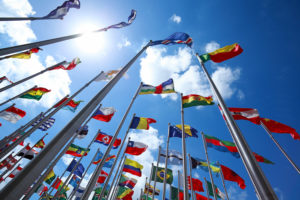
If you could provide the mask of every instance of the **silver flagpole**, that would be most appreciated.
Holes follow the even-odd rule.
[[[125,162],[127,158],[127,156],[125,156],[121,167],[117,178],[116,181],[115,186],[112,193],[115,194],[113,196],[117,195],[118,191],[120,178],[122,174]],[[113,186],[114,185],[110,186],[113,187]]]
[[[170,188],[169,195],[169,200],[173,200],[171,198],[171,184],[169,184],[169,190]]]
[[[192,199],[195,200],[196,199],[194,190],[193,186],[192,173],[192,164],[190,154],[188,154],[189,162],[190,177],[190,181],[191,185],[190,183],[191,187]]]
[[[147,190],[146,199],[148,200],[149,193],[149,189],[151,185],[151,181],[153,173],[153,168],[154,164],[152,162],[151,170],[149,178],[149,188]],[[145,186],[146,188],[146,185]]]
[[[142,88],[142,83],[141,83],[138,88],[129,105],[118,127],[113,137],[104,154],[102,159],[99,164],[96,170],[91,179],[89,186],[84,192],[83,197],[83,199],[87,199],[96,183],[97,179],[97,175],[98,177],[100,173],[104,164],[105,164],[105,160],[106,160],[115,142],[122,127],[129,112],[134,102],[140,91],[141,86]],[[120,74],[123,69],[122,69],[114,79],[112,79],[112,81]]]
[[[198,54],[195,54],[198,60],[201,65],[203,70],[207,77],[211,87],[213,91],[217,98],[221,108],[224,113],[224,116],[228,123],[231,130],[230,132],[235,144],[237,148],[251,180],[257,192],[260,199],[263,200],[269,200],[278,199],[271,186],[260,167],[257,162],[251,150],[239,128],[235,122],[226,105],[222,97],[217,88],[206,69],[203,62]]]
[[[4,112],[8,109],[14,106],[15,104],[14,102],[12,105],[0,111],[0,115],[3,111]]]
[[[31,90],[37,87],[37,85],[35,85],[35,86],[25,91],[20,94],[16,95],[16,96],[11,98],[0,104],[0,106],[1,106],[17,98],[18,98]]]
[[[184,199],[187,200],[189,199],[189,195],[187,183],[187,170],[186,147],[185,138],[184,121],[184,111],[183,107],[182,98],[183,94],[182,93],[180,94],[181,100],[181,112],[182,128],[182,146],[183,162],[183,175],[184,181],[183,185],[184,187]]]
[[[140,198],[138,199],[142,200],[143,190],[141,187]]]
[[[205,176],[204,178],[205,184],[207,194],[207,198],[208,200],[210,196],[209,193],[207,182]]]
[[[35,17],[2,17],[1,16],[0,21],[27,21],[42,20],[52,20],[56,18],[51,18]]]
[[[181,189],[180,184],[181,184],[180,181],[180,177],[181,175],[179,169],[178,172],[178,200],[180,199],[180,187]]]
[[[8,171],[12,170],[10,169],[5,165],[5,166],[2,167],[6,167],[6,170],[0,174],[0,180]],[[11,152],[10,155],[9,155],[5,158],[2,160],[1,161],[1,162],[8,158],[10,156],[12,156],[14,159],[13,153],[15,152]],[[18,159],[16,163],[20,162],[19,161]],[[14,166],[13,164],[12,169]]]
[[[163,200],[165,200],[166,192],[166,183],[167,177],[166,179],[167,173],[168,158],[169,144],[169,136],[170,132],[169,134],[170,130],[169,132],[170,127],[170,123],[168,123],[168,134],[166,148],[166,152],[165,167],[164,175],[163,190]]]
[[[220,174],[222,182],[226,196],[227,200],[229,200],[228,194],[227,191],[225,184],[224,178],[221,166],[220,168]],[[218,165],[220,166],[220,164],[218,161],[217,164]]]
[[[295,169],[298,173],[299,174],[300,174],[300,170],[299,168],[288,155],[285,151],[281,146],[272,135],[272,134],[266,126],[261,122],[262,123],[260,123],[262,127],[263,127],[266,132],[270,137],[275,144],[278,148],[283,154],[290,163]]]
[[[147,184],[148,177],[146,177],[145,182],[144,190],[146,188],[146,184]],[[143,198],[141,199],[148,200],[144,198]],[[146,196],[144,193],[143,196]],[[147,189],[147,191],[148,191],[148,190]]]
[[[25,78],[13,83],[2,88],[0,88],[0,92],[2,92],[10,88],[20,84],[35,77],[48,71],[58,66],[66,63],[66,61],[61,61],[63,62],[58,63],[43,70],[39,72]]]
[[[155,172],[154,177],[154,181],[153,190],[152,199],[154,199],[156,186],[157,173],[159,162],[161,150],[161,147],[159,146],[158,156],[157,160],[156,169],[154,170]],[[151,179],[153,178],[151,177],[150,177]]]
[[[205,153],[207,161],[209,173],[212,185],[213,192],[214,196],[214,199],[217,200],[217,196],[215,192],[216,190],[214,183],[214,182],[210,166],[209,157],[208,158],[207,147],[206,141],[204,135],[204,134],[202,131],[201,133],[203,141],[203,145],[205,150]]]

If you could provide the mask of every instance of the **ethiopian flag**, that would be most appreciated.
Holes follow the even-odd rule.
[[[235,43],[236,44],[229,45],[222,48],[216,50],[210,53],[204,54],[200,56],[202,62],[207,62],[205,61],[211,60],[214,62],[219,63],[229,59],[238,55],[242,53],[243,51],[239,44]]]
[[[207,105],[213,105],[214,103],[212,97],[213,96],[205,97],[199,95],[193,94],[189,94],[191,95],[183,96],[182,99],[183,108],[185,108],[194,106]]]
[[[34,99],[38,101],[41,99],[44,94],[49,92],[52,91],[45,88],[39,87],[35,88],[27,92],[18,98]]]
[[[83,148],[74,144],[71,144],[66,152],[66,154],[68,154],[78,157],[86,156],[87,154],[90,150],[90,149]]]

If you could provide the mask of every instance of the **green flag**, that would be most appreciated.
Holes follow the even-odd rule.
[[[165,168],[158,167],[157,169],[157,171],[155,165],[154,167],[153,165],[153,172],[155,172],[156,171],[156,181],[159,182],[163,183],[164,181],[164,176]],[[173,176],[172,171],[171,169],[167,169],[166,181],[168,184],[172,184],[173,180]],[[155,173],[152,173],[151,181],[152,179],[154,182],[155,177]]]
[[[178,188],[171,186],[171,200],[179,200],[178,195]],[[181,195],[180,193],[179,195],[183,197],[185,195],[183,193],[185,192],[182,190],[180,190]],[[190,193],[189,196],[190,197],[191,197]]]
[[[95,194],[101,194],[103,188],[101,187],[99,187],[94,190],[95,192]],[[106,190],[104,193],[105,196],[108,195],[108,191]]]
[[[144,194],[141,199],[142,200],[152,200],[151,196],[150,198],[148,194],[148,198],[147,199],[147,195]]]
[[[217,197],[220,198],[224,200],[226,196],[225,195],[225,194],[220,191],[216,185],[214,185],[216,192]],[[212,185],[211,182],[207,181],[206,181],[209,193],[210,196],[214,196],[213,191]]]

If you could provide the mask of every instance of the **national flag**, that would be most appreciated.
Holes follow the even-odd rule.
[[[73,175],[69,183],[69,184],[73,186],[73,188],[76,188],[78,185],[81,179],[78,177],[76,176],[78,175],[73,174]]]
[[[104,171],[102,169],[101,172],[98,178],[97,183],[101,183],[100,184],[105,182],[106,179],[108,175],[109,174]]]
[[[174,125],[170,126],[169,133],[169,137],[177,137],[182,138],[182,125],[180,125],[172,126]],[[184,125],[185,138],[186,137],[198,137],[197,133],[198,131],[190,126],[188,125]]]
[[[14,155],[13,157],[11,153],[10,155],[6,157],[3,161],[0,162],[0,169],[1,169],[5,167],[9,170],[11,170],[15,163],[17,163],[18,160],[14,158]]]
[[[78,101],[74,101],[73,99],[69,101],[62,109],[72,111],[70,112],[75,112],[80,103],[84,101],[80,100]],[[54,104],[54,108],[57,108],[58,107],[68,100],[70,98],[65,98],[63,99],[55,105]]]
[[[19,134],[18,136],[13,139],[12,142],[14,142],[21,137],[20,136]],[[24,141],[21,141],[19,145],[24,146]],[[8,144],[8,146],[9,146],[9,145]]]
[[[98,110],[92,115],[92,119],[93,117],[94,119],[106,122],[109,122],[113,116],[116,111],[113,107],[105,107],[107,108],[101,107],[100,109],[96,109]]]
[[[196,200],[208,200],[208,199],[208,198],[204,196],[197,193],[195,193],[196,197]],[[209,200],[213,200],[211,199],[209,199]]]
[[[51,91],[52,90],[49,90],[45,88],[41,87],[36,87],[38,88],[34,88],[27,92],[18,98],[33,99],[39,101],[45,93],[47,93]]]
[[[267,127],[269,131],[276,133],[287,133],[291,135],[293,139],[298,140],[300,140],[300,136],[299,135],[294,128],[290,127],[286,125],[270,119],[265,118],[261,118],[261,122]]]
[[[62,5],[57,7],[57,8],[52,11],[47,15],[41,18],[48,19],[60,19],[62,20],[63,18],[68,12],[70,8],[75,8],[79,9],[80,7],[80,1],[78,0],[67,0],[69,1],[65,1]]]
[[[129,188],[123,187],[119,187],[117,195],[117,199],[120,200],[118,199],[127,200],[132,200],[132,196],[134,193],[134,191]]]
[[[141,198],[141,200],[152,200],[152,196],[148,194],[148,198],[146,194],[143,194]],[[167,198],[164,200],[169,200]],[[157,200],[156,197],[155,200]]]
[[[220,191],[219,188],[215,185],[214,184],[215,191],[217,198],[221,198],[223,200],[226,198],[225,194]],[[207,186],[208,188],[209,194],[210,196],[214,196],[213,190],[212,183],[208,181],[206,181]]]
[[[214,62],[219,63],[234,57],[242,53],[243,51],[239,44],[235,43],[236,44],[229,45],[222,48],[221,48],[209,53],[201,55],[200,57],[202,61],[203,62],[207,62],[205,61],[211,60]]]
[[[58,200],[67,200],[68,197],[66,192],[64,190],[63,192],[57,195]]]
[[[82,175],[85,170],[84,166],[80,163],[79,163],[73,173],[74,174],[82,178]],[[76,160],[72,160],[72,161],[69,165],[67,169],[68,172],[71,172],[77,163],[77,162]]]
[[[13,170],[8,176],[8,177],[13,178],[18,174],[20,173],[20,172],[23,168],[19,166]]]
[[[113,79],[118,73],[120,70],[110,70],[110,71],[102,73],[99,77],[95,79],[96,82],[103,81],[109,81]]]
[[[98,200],[98,197],[99,197],[101,193],[103,188],[102,187],[98,187],[94,189],[96,195],[94,196],[97,197],[97,198],[93,198],[93,200]],[[108,191],[110,187],[110,186],[108,183],[106,189],[104,192],[104,196],[107,196],[108,195]],[[98,184],[97,182],[96,187]],[[102,183],[101,185],[103,185]]]
[[[0,83],[1,83],[5,80],[11,83],[12,85],[13,82],[9,80],[6,76],[2,76],[1,78],[0,76]]]
[[[183,162],[183,158],[181,153],[175,150],[169,150],[168,153],[168,165],[182,165]],[[159,162],[161,163],[165,163],[166,151],[167,150],[161,149],[160,158]]]
[[[139,117],[134,117],[132,120],[130,127],[132,129],[141,129],[148,130],[149,128],[149,124],[153,123],[157,123],[155,122],[157,121],[151,118]]]
[[[30,160],[34,158],[35,154],[38,154],[38,152],[36,151],[28,145],[22,149],[17,155],[18,156],[20,156]]]
[[[105,163],[103,167],[107,167],[108,168],[112,167],[113,163],[115,160],[116,156],[114,155],[110,155],[106,158]],[[99,151],[96,156],[93,162],[93,164],[98,164],[100,161],[101,163],[101,161],[103,157],[103,153]]]
[[[75,194],[75,198],[76,196],[75,200],[81,199],[81,197],[82,197],[84,192],[86,188],[85,188],[81,186],[79,186],[76,191]]]
[[[125,150],[125,153],[133,155],[140,155],[147,150],[148,146],[148,145],[145,144],[140,142],[129,141],[127,146]]]
[[[57,190],[60,190],[61,186],[62,187],[64,183],[60,178],[57,178],[54,182],[51,187],[52,187]],[[63,189],[65,190],[69,190],[68,186],[67,188]]]
[[[40,197],[44,192],[48,191],[48,187],[42,183],[40,186],[39,184],[39,187],[35,190],[35,194],[36,192]]]
[[[159,167],[153,166],[153,169],[152,169],[154,173],[152,173],[151,180],[155,181],[155,174],[156,176],[156,181],[159,182],[163,183],[164,182],[165,168],[163,167]],[[171,169],[167,169],[166,180],[166,181],[168,184],[172,184],[173,180],[173,174]],[[156,175],[155,173],[156,171]]]
[[[185,198],[184,199],[184,194],[183,190],[179,190],[178,192],[178,188],[171,186],[171,192],[170,190],[171,194],[171,199],[174,200],[184,200]],[[190,197],[191,197],[190,193],[189,196]],[[179,196],[178,194],[179,192]]]
[[[55,178],[56,178],[56,174],[54,173],[53,168],[49,173],[44,180],[46,183],[50,185]]]
[[[107,146],[109,145],[113,137],[109,135],[108,135],[105,133],[100,131],[99,130],[98,135],[95,140],[95,142],[106,145]],[[116,149],[121,143],[121,139],[116,139],[114,143],[112,148]]]
[[[150,45],[152,46],[162,44],[166,45],[173,44],[185,44],[190,47],[192,46],[193,42],[192,38],[187,34],[182,32],[176,32],[174,33],[168,37],[166,39],[162,40],[153,41]]]
[[[10,58],[25,59],[29,59],[31,58],[31,54],[33,53],[37,53],[40,51],[38,50],[42,50],[38,47],[37,48],[33,48],[29,50],[19,53],[11,55],[10,55],[4,58]]]
[[[189,94],[191,95],[183,96],[182,98],[182,102],[183,108],[186,108],[196,106],[213,105],[214,105],[213,98],[212,100],[212,96],[206,97],[204,97],[199,95],[193,94]]]
[[[137,179],[132,178],[128,177],[123,174],[122,173],[120,178],[119,185],[119,186],[124,187],[126,187],[132,189],[134,188],[137,182]]]
[[[73,156],[79,157],[86,156],[90,150],[90,149],[80,147],[80,146],[73,144],[71,144],[66,152],[66,154],[69,154]]]
[[[139,163],[133,160],[126,158],[125,162],[124,160],[124,164],[123,171],[126,172],[127,172],[140,177],[142,176],[142,173],[143,165],[142,165]]]
[[[77,65],[81,63],[80,59],[78,57],[74,58],[71,62],[67,62],[61,65],[55,67],[49,70],[58,70],[56,69],[70,70],[74,69]]]
[[[117,24],[112,25],[107,27],[106,30],[113,28],[121,28],[125,27],[129,25],[133,22],[136,17],[136,10],[132,9],[131,12],[130,16],[128,18],[128,22],[121,22]]]
[[[41,124],[38,129],[43,130],[41,131],[46,131],[50,128],[52,127],[55,122],[55,119],[54,118],[50,118],[48,119]],[[41,117],[41,118],[37,120],[37,121],[32,124],[32,126],[36,126],[44,117]]]
[[[38,148],[43,149],[45,146],[45,141],[44,143],[43,139],[39,140],[34,146],[34,148]]]
[[[140,95],[147,94],[160,94],[175,93],[173,79],[170,79],[157,86],[155,86],[144,84],[142,86],[139,93]]]
[[[247,108],[238,108],[228,107],[228,109],[230,112],[232,116],[235,120],[247,120],[253,123],[260,125],[260,117],[258,112],[257,109]]]
[[[148,184],[147,182],[145,185],[144,191],[145,195],[147,192],[149,196],[153,196],[152,195],[154,191],[154,187],[153,186]],[[159,195],[160,194],[160,190],[156,188],[155,189],[155,195]]]
[[[76,138],[81,139],[83,139],[88,133],[88,125],[83,126],[85,127],[81,127],[75,132],[78,133],[76,137]]]
[[[199,168],[207,172],[208,172],[208,165],[207,161],[202,159],[198,158],[191,157],[192,167],[193,169],[198,168]],[[220,172],[220,168],[219,165],[215,164],[214,162],[210,162],[210,167],[213,172],[218,173]]]
[[[0,116],[1,118],[6,120],[12,123],[16,123],[18,121],[26,115],[26,112],[13,106],[7,109],[2,112],[0,112]]]
[[[188,189],[191,190],[191,183],[192,182],[193,190],[196,191],[200,192],[204,192],[203,183],[198,179],[192,178],[192,181],[191,181],[191,177],[189,175],[188,177]]]
[[[225,180],[232,181],[237,183],[241,189],[245,189],[246,187],[245,182],[239,175],[229,168],[223,165],[220,165],[221,167],[222,172]]]

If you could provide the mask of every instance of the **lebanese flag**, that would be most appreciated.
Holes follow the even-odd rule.
[[[97,138],[96,136],[95,142],[103,144],[107,146],[111,143],[112,138],[113,137],[102,132],[99,132]],[[121,139],[116,139],[114,143],[112,148],[116,149],[121,143]]]
[[[129,141],[126,149],[125,152],[126,153],[133,155],[140,155],[147,150],[148,146],[148,145],[145,144],[140,142]]]
[[[94,119],[106,122],[109,122],[113,116],[116,111],[113,107],[109,107],[103,108],[102,107],[96,111],[93,115],[92,118],[94,118]]]
[[[238,108],[228,107],[228,108],[232,115],[235,120],[247,120],[255,124],[260,125],[260,119],[259,114],[257,110],[258,109],[246,108]]]
[[[17,122],[26,115],[26,112],[13,106],[0,113],[0,117],[6,120],[12,122],[10,123],[15,123]]]
[[[221,171],[222,169],[223,175],[225,180],[232,181],[238,183],[238,184],[241,189],[245,189],[246,188],[245,181],[237,174],[232,170],[229,168],[223,165],[219,165],[221,166]]]
[[[22,167],[18,166],[18,167],[14,169],[11,173],[11,174],[8,175],[8,177],[13,178],[23,169]]]
[[[108,177],[108,173],[106,173],[106,172],[102,170],[100,176],[98,178],[97,182],[101,184],[105,182],[107,175]]]
[[[196,191],[200,192],[204,192],[203,183],[198,179],[192,178],[193,190]],[[191,190],[191,179],[189,175],[188,178],[188,189]]]

